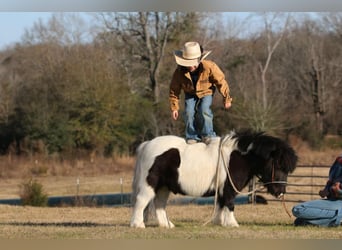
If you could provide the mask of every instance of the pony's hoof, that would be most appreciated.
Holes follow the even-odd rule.
[[[226,227],[230,227],[235,228],[239,227],[239,225],[236,220],[232,220],[230,221],[224,221],[226,222],[222,223],[222,226]]]
[[[238,223],[214,223],[217,225],[224,227],[236,228],[240,226],[239,225]]]
[[[169,220],[168,226],[169,224],[169,228],[175,228],[175,225],[171,222]]]
[[[227,227],[238,228],[239,226],[239,224],[235,223],[237,224],[231,224],[227,225]]]
[[[131,224],[130,222],[130,227],[135,228],[145,228],[145,224],[143,223],[136,223],[132,222]]]
[[[166,224],[160,224],[159,226],[163,228],[167,228],[171,229],[175,227],[175,225],[171,222],[170,221]]]

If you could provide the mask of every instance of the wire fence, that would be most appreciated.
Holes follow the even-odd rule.
[[[77,197],[86,195],[91,196],[113,194],[122,194],[131,193],[132,176],[125,174],[127,175],[122,175],[106,176],[100,180],[96,177],[79,177],[75,178],[71,177],[61,178],[57,178],[53,181],[43,182],[45,191],[51,196],[72,196]],[[302,202],[321,198],[318,193],[325,185],[328,179],[329,170],[331,166],[327,165],[298,165],[295,171],[288,176],[288,182],[284,199],[287,202]],[[264,190],[255,192],[248,197],[250,203],[257,203],[257,201],[260,196],[268,202],[276,202],[283,201],[273,197]],[[6,194],[0,195],[1,199],[18,198],[18,194],[14,190],[11,194],[8,190]],[[253,190],[258,184],[256,178],[250,185],[244,190],[247,191]],[[17,191],[17,183],[11,183],[12,189]],[[2,184],[8,186],[9,184],[4,183]]]
[[[286,188],[286,192],[284,200],[288,202],[301,202],[320,198],[318,193],[325,185],[328,178],[328,173],[331,166],[327,165],[298,165],[295,171],[288,176],[288,183]],[[70,184],[70,188],[74,190],[76,196],[81,194],[90,193],[94,194],[99,193],[95,187],[99,184],[98,180],[85,180],[81,178],[77,178],[74,183]],[[117,177],[110,180],[111,193],[124,193],[131,192],[131,186],[132,178]],[[257,196],[261,196],[260,195],[270,202],[282,201],[267,193],[266,189],[259,191],[257,191],[250,196],[250,201],[256,204]],[[257,180],[255,177],[250,184],[248,190],[249,191],[253,189],[257,186]],[[106,183],[102,183],[103,186]]]
[[[298,165],[296,169],[293,173],[288,176],[286,191],[285,195],[284,200],[288,202],[302,202],[321,198],[318,194],[319,190],[321,190],[325,186],[328,179],[329,170],[331,166],[327,165]],[[251,201],[255,203],[257,195],[261,195],[268,201],[272,201],[276,202],[281,200],[275,198],[269,194],[268,195],[266,190],[261,190],[263,191],[258,191],[251,195]],[[252,183],[250,185],[250,189],[256,185],[257,180],[253,179]]]

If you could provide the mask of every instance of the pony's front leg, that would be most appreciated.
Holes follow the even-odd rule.
[[[215,224],[227,227],[239,227],[239,225],[235,218],[233,208],[231,211],[227,206],[219,207],[221,206],[217,206],[216,210],[215,215],[212,222]]]

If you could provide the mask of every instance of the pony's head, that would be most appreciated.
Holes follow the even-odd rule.
[[[279,197],[286,193],[286,187],[288,174],[293,172],[296,167],[297,160],[298,158],[294,150],[284,141],[278,138],[267,135],[263,133],[255,133],[245,132],[236,134],[238,147],[241,154],[251,165],[253,165],[252,173],[259,178],[262,183],[267,187],[267,191],[275,197]]]

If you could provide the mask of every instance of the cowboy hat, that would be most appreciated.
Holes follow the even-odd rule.
[[[202,53],[199,43],[195,42],[188,42],[184,44],[183,50],[178,50],[174,51],[174,54],[176,62],[179,65],[187,67],[198,65],[201,61],[211,53],[211,51],[203,51]]]

